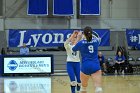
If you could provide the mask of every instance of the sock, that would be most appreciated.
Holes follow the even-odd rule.
[[[71,86],[71,92],[74,93],[75,93],[75,87],[77,86]]]
[[[80,91],[81,85],[80,87],[77,83],[77,91]]]

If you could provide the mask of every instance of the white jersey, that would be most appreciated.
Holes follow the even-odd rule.
[[[74,52],[73,50],[72,52],[72,49],[74,45],[71,45],[69,41],[67,39],[64,44],[65,50],[66,48],[67,56],[67,63],[68,61],[73,62],[80,62],[79,51]]]

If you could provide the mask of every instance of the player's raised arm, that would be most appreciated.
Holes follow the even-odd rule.
[[[75,30],[68,39],[64,42],[64,46],[66,47],[69,43],[69,42],[73,41],[74,37],[75,39],[78,33],[78,32],[79,31]]]
[[[74,44],[74,45],[79,41],[81,40],[83,35],[81,31],[79,32],[78,32],[76,40]]]

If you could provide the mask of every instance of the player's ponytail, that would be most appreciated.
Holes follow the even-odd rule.
[[[89,43],[92,39],[92,28],[87,26],[87,27],[84,28],[84,34],[86,38],[86,39]]]

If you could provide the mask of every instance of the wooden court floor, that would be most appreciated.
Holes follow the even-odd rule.
[[[69,80],[68,76],[54,76],[50,77],[4,77],[6,78],[2,77],[0,79],[0,93],[71,93],[70,90]],[[130,75],[126,76],[103,76],[103,93],[140,93],[140,76],[138,75]],[[94,84],[90,78],[89,82],[88,91],[87,93],[94,93]]]

